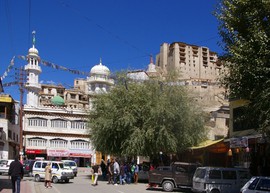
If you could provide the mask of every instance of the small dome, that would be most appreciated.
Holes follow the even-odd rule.
[[[103,75],[107,75],[107,77],[110,73],[110,70],[104,65],[102,65],[101,61],[100,64],[95,65],[91,70],[90,73],[91,75],[96,74]]]
[[[38,55],[38,51],[33,45],[33,47],[29,49],[28,53],[30,54],[34,54]]]
[[[62,97],[58,96],[54,96],[51,100],[52,104],[55,105],[60,106],[64,105],[64,99]]]

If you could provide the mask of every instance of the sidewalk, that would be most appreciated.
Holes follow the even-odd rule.
[[[34,184],[31,182],[27,180],[24,180],[24,178],[21,182],[20,192],[23,193],[35,193],[35,191]],[[9,182],[8,187],[7,187],[0,192],[2,193],[11,193],[12,191],[11,182]]]

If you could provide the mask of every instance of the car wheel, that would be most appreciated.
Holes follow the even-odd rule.
[[[66,178],[65,183],[69,183],[69,179],[67,179]]]
[[[167,180],[163,182],[162,185],[164,191],[168,192],[172,192],[174,188],[174,185],[172,181],[169,181]]]
[[[211,190],[211,192],[209,193],[220,193],[220,191],[218,190]]]
[[[40,176],[39,175],[35,175],[35,178],[34,178],[36,182],[39,182],[40,180]]]
[[[55,175],[52,179],[53,184],[54,183],[57,183],[58,181],[58,179]]]

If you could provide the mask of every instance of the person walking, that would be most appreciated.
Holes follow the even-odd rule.
[[[52,174],[51,162],[48,162],[46,167],[45,168],[45,187],[48,188],[52,188],[51,184]]]
[[[96,164],[97,165],[95,165],[92,167],[95,178],[94,179],[94,183],[91,185],[95,186],[98,185],[98,175],[102,175],[101,167],[100,166]]]
[[[17,156],[11,163],[9,168],[8,175],[11,176],[12,190],[13,193],[20,193],[20,183],[23,178],[24,172],[22,163],[19,160]]]
[[[51,188],[52,187],[51,183],[52,177],[52,171],[51,162],[48,162],[47,166],[45,168],[45,187],[47,188]]]

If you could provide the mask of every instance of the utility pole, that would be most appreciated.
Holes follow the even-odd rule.
[[[19,84],[20,98],[20,117],[19,121],[20,135],[20,143],[19,152],[21,164],[23,161],[23,157],[24,153],[23,148],[23,101],[24,87],[23,89],[24,85],[23,86],[24,82],[24,71],[22,66],[20,69],[19,78],[20,76],[19,80]]]

